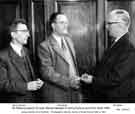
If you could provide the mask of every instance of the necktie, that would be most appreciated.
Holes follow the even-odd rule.
[[[61,40],[61,46],[63,50],[66,50],[66,46],[65,45],[63,37]]]
[[[21,49],[21,56],[24,57],[25,55],[25,53],[23,49]]]
[[[25,49],[21,49],[21,54],[22,58],[24,61],[24,63],[26,70],[28,74],[27,78],[29,79],[27,80],[32,80],[33,78],[32,77],[33,73],[30,66],[30,62],[29,64],[30,61],[29,61],[27,56],[24,50]]]

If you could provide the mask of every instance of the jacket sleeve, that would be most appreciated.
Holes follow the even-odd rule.
[[[49,81],[54,84],[59,86],[65,89],[69,88],[70,84],[70,80],[69,77],[65,76],[62,75],[55,70],[54,61],[55,58],[53,57],[52,52],[53,54],[52,50],[53,51],[51,47],[50,45],[50,47],[47,45],[40,45],[38,49],[38,54],[40,61],[40,72],[42,76],[43,80],[48,81]]]
[[[8,67],[5,61],[4,63],[0,58],[0,92],[13,93],[19,94],[23,95],[26,94],[27,90],[27,86],[26,83],[22,82],[23,81],[14,80],[10,79],[8,75],[9,75],[8,71]]]

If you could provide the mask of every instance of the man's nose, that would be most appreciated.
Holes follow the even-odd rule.
[[[28,30],[27,35],[27,37],[30,37],[30,34]]]

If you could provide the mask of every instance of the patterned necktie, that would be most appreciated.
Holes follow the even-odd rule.
[[[63,37],[61,40],[61,46],[63,50],[66,50],[66,46],[65,45]]]
[[[21,52],[21,56],[24,57],[25,55],[24,49],[22,47]]]

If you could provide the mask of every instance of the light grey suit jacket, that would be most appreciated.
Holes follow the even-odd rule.
[[[50,36],[48,39],[48,40],[42,42],[39,47],[38,49],[38,53],[40,61],[40,69],[41,75],[46,84],[43,91],[44,102],[67,102],[65,103],[72,102],[80,102],[80,92],[77,90],[72,89],[70,83],[71,79],[69,77],[69,64],[67,60],[65,58],[62,50],[59,46],[57,42],[53,37],[54,36]],[[77,70],[77,66],[75,52],[73,44],[70,38],[68,37],[66,37],[65,40],[68,46],[72,57],[76,68]]]

